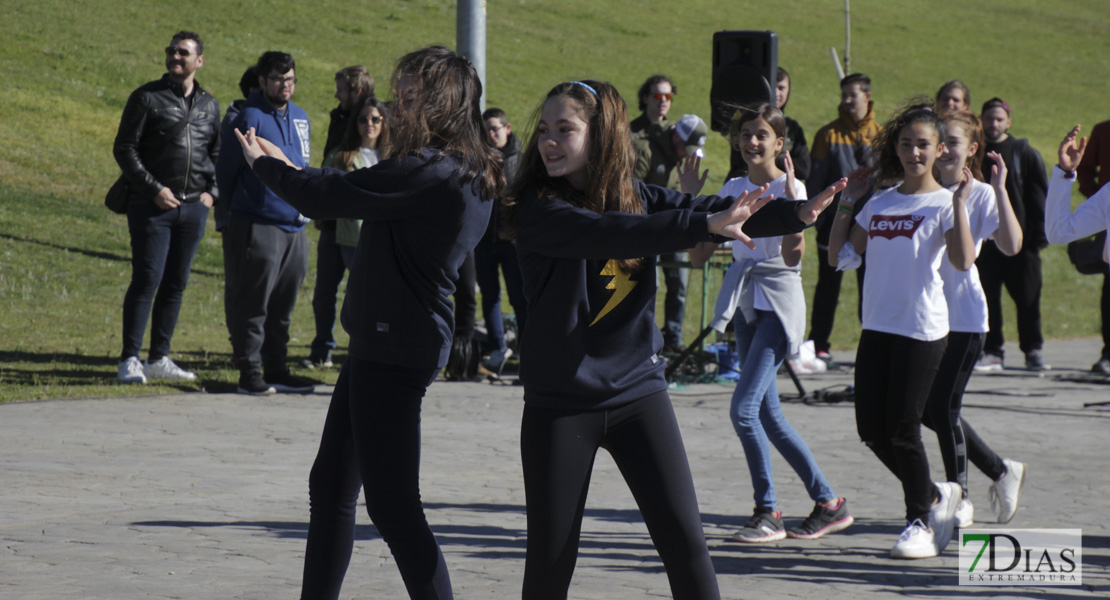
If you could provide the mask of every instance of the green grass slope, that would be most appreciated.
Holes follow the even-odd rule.
[[[122,108],[132,89],[164,73],[161,50],[176,29],[193,29],[204,37],[206,62],[197,79],[225,105],[240,95],[236,84],[243,69],[267,49],[285,49],[297,58],[299,82],[295,101],[307,110],[314,123],[313,149],[318,163],[328,112],[334,105],[332,73],[341,66],[364,63],[377,78],[384,97],[393,63],[403,53],[434,42],[454,47],[456,4],[440,0],[299,3],[270,0],[198,1],[185,6],[145,1],[131,3],[7,0],[0,26],[0,333],[0,400],[150,393],[174,388],[115,386],[113,377],[120,340],[120,303],[129,278],[127,222],[100,206],[103,194],[118,173],[110,151]],[[844,53],[843,3],[838,0],[720,1],[694,0],[682,3],[572,0],[549,2],[488,2],[487,105],[504,107],[522,134],[535,107],[550,86],[566,79],[591,77],[612,81],[633,104],[638,83],[656,71],[670,74],[680,88],[672,112],[707,115],[712,32],[725,29],[769,29],[778,32],[780,63],[791,71],[795,88],[788,108],[809,134],[834,117],[839,90],[827,48]],[[852,1],[851,69],[872,76],[877,113],[883,117],[908,95],[933,94],[942,82],[959,77],[971,86],[973,106],[997,94],[1014,107],[1014,135],[1029,137],[1051,165],[1059,138],[1076,122],[1089,126],[1110,117],[1103,95],[1110,70],[1110,48],[1105,13],[1094,3],[1041,0],[912,3],[883,0]],[[222,315],[219,236],[211,229],[198,253],[174,345],[181,362],[210,382],[233,382]],[[1046,336],[1096,335],[1098,277],[1081,277],[1070,268],[1060,248],[1045,254],[1044,317]],[[846,353],[857,341],[853,278],[848,277],[834,341]],[[310,272],[295,317],[291,356],[304,355],[312,335]],[[713,135],[708,144],[709,192],[719,188],[727,163],[727,144]],[[700,317],[701,278],[693,276],[687,335],[694,336]],[[815,279],[813,250],[807,255],[807,286]],[[1007,323],[1007,337],[1015,338],[1011,316]]]

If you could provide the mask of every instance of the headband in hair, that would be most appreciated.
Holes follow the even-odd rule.
[[[592,93],[596,98],[600,99],[598,92],[594,88],[587,84],[580,81],[571,81],[570,84],[578,85],[583,87]]]

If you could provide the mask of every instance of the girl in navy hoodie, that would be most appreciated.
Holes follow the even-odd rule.
[[[444,47],[431,47],[403,56],[391,79],[395,98],[389,158],[370,168],[348,172],[290,167],[277,156],[266,156],[253,131],[239,137],[249,164],[269,188],[308,217],[364,219],[342,314],[342,324],[350,335],[350,355],[337,381],[325,423],[321,445],[310,476],[311,513],[301,598],[337,598],[354,545],[356,500],[363,487],[369,515],[392,552],[411,598],[451,599],[452,589],[442,554],[425,518],[419,492],[420,411],[423,394],[446,362],[452,338],[453,310],[449,297],[454,292],[460,264],[481,238],[489,219],[491,202],[482,199],[498,197],[503,181],[500,154],[488,144],[479,104],[482,87],[472,63]]]
[[[719,591],[703,533],[690,470],[669,398],[660,351],[664,342],[655,324],[656,254],[686,249],[722,235],[751,244],[750,237],[800,232],[845,184],[841,181],[809,203],[757,199],[768,189],[764,186],[737,198],[695,197],[632,180],[633,157],[625,103],[612,85],[595,81],[577,81],[555,85],[539,110],[532,139],[526,146],[518,177],[509,195],[506,223],[514,228],[530,316],[523,340],[521,371],[525,403],[521,434],[528,530],[523,596],[528,599],[566,597],[575,564],[582,517],[594,458],[599,447],[609,450],[634,495],[666,569],[674,598],[719,598]]]

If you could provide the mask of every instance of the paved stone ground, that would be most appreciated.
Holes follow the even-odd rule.
[[[258,399],[219,393],[0,405],[0,599],[297,598],[308,518],[307,479],[331,390],[324,388],[313,395]],[[823,598],[1106,597],[1110,592],[1110,533],[1106,522],[1110,484],[1104,465],[1110,446],[1110,406],[1084,408],[1083,403],[1110,400],[1110,386],[1057,379],[1082,376],[1099,353],[1100,343],[1091,339],[1049,343],[1044,354],[1056,368],[1044,377],[1017,370],[973,377],[964,415],[1000,454],[1028,463],[1030,471],[1020,509],[1010,527],[1084,529],[1084,586],[1067,588],[958,588],[955,543],[939,558],[907,562],[890,560],[888,552],[901,528],[901,491],[896,481],[858,441],[849,403],[786,404],[783,411],[809,444],[839,495],[847,496],[857,523],[845,532],[811,542],[791,540],[752,548],[727,541],[733,530],[744,524],[752,507],[751,485],[741,447],[726,417],[731,387],[701,384],[672,393],[693,469],[707,533],[724,598]],[[439,382],[432,386],[424,409],[423,489],[429,518],[443,547],[458,598],[518,598],[524,557],[525,518],[518,449],[521,387]],[[595,470],[572,599],[670,598],[665,575],[628,491],[609,457],[601,452]],[[402,598],[405,593],[388,551],[362,511],[355,552],[343,598]],[[806,516],[812,506],[796,476],[776,454],[776,484],[788,525]],[[986,477],[973,471],[969,485],[981,524],[989,515]],[[810,390],[851,383],[849,371],[803,377]],[[939,454],[926,433],[934,475],[943,478]],[[793,390],[790,380],[780,379],[780,390]]]

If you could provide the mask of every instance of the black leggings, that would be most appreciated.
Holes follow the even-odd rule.
[[[948,338],[948,345],[939,367],[922,419],[922,424],[936,432],[948,481],[958,482],[963,490],[963,497],[968,498],[967,466],[969,460],[994,481],[1002,476],[1005,470],[1000,457],[982,440],[960,414],[963,396],[977,359],[983,348],[985,333],[951,332]]]
[[[527,549],[523,591],[524,600],[566,599],[576,561],[582,521],[593,464],[598,448],[605,448],[612,456],[634,496],[667,573],[674,599],[716,599],[720,597],[714,569],[707,547],[688,462],[668,394],[663,391],[614,409],[591,411],[562,410],[525,405],[520,433],[527,508]]]
[[[930,509],[938,493],[931,479],[927,457],[921,438],[921,418],[947,342],[947,338],[926,342],[903,336],[864,329],[861,334],[855,366],[855,410],[858,434],[877,456],[902,482],[905,500],[907,522],[919,519],[928,527]]]
[[[411,368],[375,363],[349,357],[338,378],[325,422],[321,444],[310,475],[310,518],[301,599],[337,598],[353,551],[356,507],[360,487],[364,488],[369,515],[394,557],[411,599],[452,599],[452,589],[443,556],[425,518],[419,492],[420,428],[421,400],[439,369]]]

